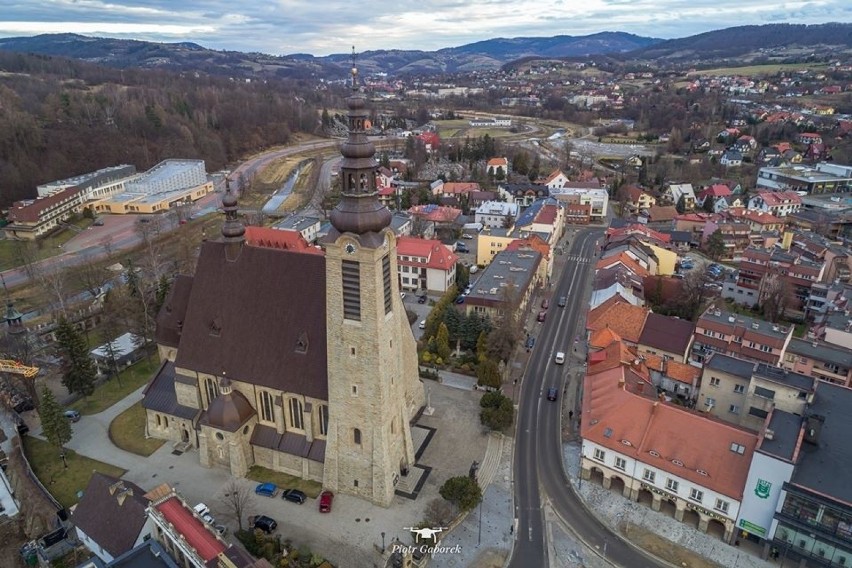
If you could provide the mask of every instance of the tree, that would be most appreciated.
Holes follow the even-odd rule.
[[[705,252],[715,261],[718,261],[724,253],[725,249],[723,236],[720,230],[717,229],[715,232],[710,235],[704,245]]]
[[[477,368],[478,385],[496,389],[500,387],[502,382],[498,365],[493,359],[487,359],[479,364]]]
[[[445,499],[456,506],[460,511],[468,511],[472,509],[482,501],[482,491],[476,480],[468,476],[457,476],[448,479],[442,486],[439,491],[440,495]]]
[[[506,179],[506,173],[501,165],[496,169],[496,173],[494,174],[494,178],[498,181],[502,181]]]
[[[60,318],[56,332],[57,342],[63,358],[63,376],[62,383],[67,389],[69,393],[79,393],[86,397],[94,393],[94,383],[96,375],[95,365],[89,355],[87,346],[83,337],[67,319]]]
[[[451,354],[451,349],[449,345],[449,331],[447,326],[443,321],[439,325],[436,340],[436,352],[441,359],[446,362],[449,358]]]
[[[481,410],[480,415],[481,423],[485,426],[494,431],[502,431],[508,428],[513,423],[513,405],[512,400],[498,391],[492,391],[484,395],[480,401]]]
[[[476,342],[476,351],[477,359],[481,362],[487,360],[487,342],[488,334],[484,329],[479,335]]]
[[[232,477],[225,487],[222,502],[228,515],[237,521],[239,531],[243,531],[243,525],[244,513],[254,506],[254,494],[250,487]]]
[[[72,430],[70,422],[64,415],[63,410],[48,387],[44,386],[41,391],[39,410],[39,414],[42,426],[43,433],[48,442],[60,451],[60,455],[64,465],[67,469],[67,463],[65,457],[64,445],[70,441],[72,437]]]
[[[789,301],[790,295],[790,287],[789,283],[778,268],[773,267],[761,278],[759,295],[760,301],[760,307],[764,316],[769,319],[770,322],[775,323],[784,318]]]
[[[440,527],[449,525],[456,515],[456,508],[453,502],[436,498],[428,503],[425,513],[425,519],[429,527]]]

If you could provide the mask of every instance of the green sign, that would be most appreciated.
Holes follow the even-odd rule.
[[[763,499],[767,499],[770,495],[772,483],[759,478],[756,485],[754,492],[757,497]]]
[[[766,529],[748,521],[744,519],[740,519],[739,526],[744,530],[750,533],[763,537],[766,535]]]

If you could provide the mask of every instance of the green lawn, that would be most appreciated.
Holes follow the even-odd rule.
[[[23,448],[35,474],[52,495],[66,508],[78,503],[77,493],[85,489],[94,471],[117,477],[123,476],[126,470],[82,456],[71,450],[65,450],[68,469],[64,468],[57,449],[47,442],[28,436],[23,436]]]
[[[111,441],[120,448],[132,453],[145,457],[149,456],[163,445],[166,441],[152,438],[145,438],[145,429],[146,413],[140,401],[113,419],[109,427],[109,436]]]
[[[60,245],[63,245],[77,234],[76,232],[68,229],[64,229],[49,237],[38,241],[36,255],[38,260],[55,256],[62,252]],[[20,241],[4,239],[0,241],[0,271],[6,270],[20,266],[22,264],[17,260],[16,247],[26,244]],[[86,221],[91,223],[91,219]]]
[[[255,465],[251,467],[246,477],[259,482],[271,482],[276,484],[279,488],[288,489],[298,489],[304,492],[308,496],[315,499],[320,493],[322,489],[322,485],[317,482],[302,479],[285,473],[273,471],[263,467]]]
[[[105,383],[97,387],[91,396],[78,400],[70,406],[84,415],[96,414],[108,408],[148,382],[160,364],[156,356],[151,356],[121,371],[119,377],[114,377]]]

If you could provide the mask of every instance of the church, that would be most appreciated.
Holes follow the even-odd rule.
[[[254,464],[322,483],[325,489],[358,496],[381,506],[390,506],[400,477],[406,477],[416,458],[410,426],[425,404],[424,386],[419,378],[416,345],[398,289],[396,238],[390,226],[391,212],[377,200],[375,149],[365,130],[369,114],[353,68],[351,96],[347,99],[349,136],[341,146],[341,200],[330,216],[332,228],[319,249],[295,250],[247,243],[246,230],[237,217],[237,198],[229,189],[221,200],[226,217],[221,238],[202,244],[195,276],[178,276],[157,318],[156,340],[162,364],[144,392],[147,435],[197,450],[202,466],[225,469],[241,478]]]

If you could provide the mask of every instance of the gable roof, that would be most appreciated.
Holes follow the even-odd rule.
[[[325,258],[321,255],[306,254],[284,250],[243,246],[235,260],[226,259],[226,243],[207,241],[202,246],[185,314],[175,366],[217,376],[226,375],[237,380],[327,400],[327,379]],[[296,349],[299,342],[307,342],[307,350]]]
[[[65,189],[35,200],[25,205],[17,205],[10,208],[8,215],[8,219],[13,222],[37,222],[46,210],[58,204],[77,197],[85,189],[78,187],[70,187]]]
[[[449,270],[458,260],[458,256],[449,250],[449,248],[437,240],[403,236],[398,238],[397,243],[397,250],[398,264],[402,265],[417,266],[423,266],[443,270]],[[399,259],[402,256],[410,256],[426,258],[426,262]]]
[[[225,543],[216,538],[212,532],[185,506],[182,501],[175,496],[170,497],[154,506],[180,535],[187,545],[191,546],[206,563],[215,558],[227,549]]]
[[[245,232],[245,243],[250,246],[272,248],[310,254],[325,255],[321,248],[310,245],[298,231],[274,229],[270,227],[247,226]]]
[[[757,443],[757,434],[662,401],[649,399],[629,391],[621,384],[617,373],[600,373],[584,377],[581,436],[585,439],[712,490],[738,500],[742,498],[752,456]],[[731,450],[733,443],[743,447],[743,454]]]
[[[508,162],[507,158],[503,157],[496,157],[488,160],[487,165],[490,167],[496,167],[507,166]]]
[[[621,337],[607,325],[599,330],[593,331],[589,339],[588,343],[590,347],[603,349],[615,342],[621,342]]]
[[[685,353],[693,336],[694,324],[688,320],[657,314],[652,312],[647,315],[638,344],[669,352],[678,353]]]
[[[72,513],[72,521],[77,527],[112,556],[116,557],[133,548],[147,519],[147,509],[149,501],[140,487],[131,482],[94,471],[80,501]]]
[[[624,339],[634,344],[638,343],[647,316],[650,311],[645,308],[636,306],[618,299],[610,299],[588,313],[587,329],[594,332],[607,326]]]

